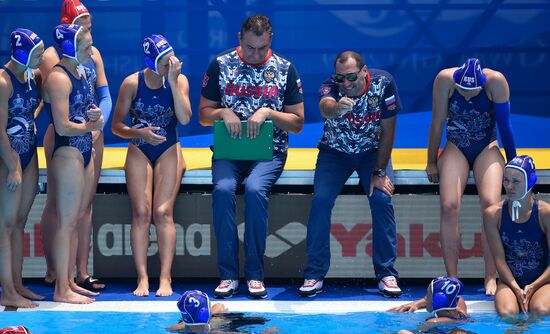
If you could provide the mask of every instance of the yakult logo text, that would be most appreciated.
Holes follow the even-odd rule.
[[[442,257],[442,252],[440,244],[440,233],[436,232],[431,232],[426,235],[424,231],[424,225],[420,224],[410,224],[408,242],[406,237],[399,233],[397,234],[398,252],[398,257]],[[341,246],[342,252],[341,257],[356,257],[359,243],[366,238],[367,243],[364,251],[367,255],[372,257],[372,224],[356,224],[349,231],[341,224],[335,224],[333,223],[331,227],[331,234]],[[462,244],[459,245],[459,259],[464,259],[472,257],[483,257],[481,238],[481,232],[477,232],[472,235],[473,241],[471,248],[464,248]]]

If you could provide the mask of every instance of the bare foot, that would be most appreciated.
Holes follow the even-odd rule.
[[[138,278],[138,285],[136,289],[135,289],[133,293],[135,296],[144,297],[148,296],[149,294],[149,287],[148,278]]]
[[[491,296],[495,295],[497,286],[495,277],[486,277],[484,283],[485,291],[485,295],[490,296]]]
[[[22,296],[32,300],[44,300],[45,297],[41,295],[39,295],[28,289],[22,285],[17,287],[16,286],[16,291]]]
[[[3,290],[0,300],[0,305],[2,305],[7,307],[26,308],[35,308],[39,305],[38,304],[26,298],[25,298],[17,293],[13,294],[4,292]]]
[[[79,286],[73,281],[71,280],[69,283],[70,289],[74,292],[81,295],[90,296],[98,296],[100,292],[96,292],[90,291]]]
[[[156,293],[156,296],[159,297],[172,296],[173,292],[171,285],[171,279],[169,278],[162,278],[161,276],[159,283],[159,288]]]
[[[70,289],[69,289],[65,291],[67,292],[62,293],[54,292],[53,300],[57,302],[60,302],[76,304],[87,304],[95,302],[95,299],[89,298],[85,296],[79,294]]]
[[[56,277],[55,272],[51,271],[53,272],[47,271],[45,275],[45,276],[44,280],[48,282],[52,282],[55,281]]]

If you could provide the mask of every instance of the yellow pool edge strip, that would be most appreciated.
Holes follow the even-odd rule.
[[[426,165],[427,157],[426,149],[410,148],[405,149],[394,149],[392,153],[392,159],[394,170],[424,170]],[[288,154],[285,170],[314,170],[318,152],[317,148],[290,148]],[[211,165],[212,151],[208,148],[182,148],[183,155],[187,165],[187,170],[207,170],[211,169]],[[103,169],[116,169],[123,170],[125,161],[127,149],[126,147],[114,148],[106,147],[104,153]],[[550,169],[550,148],[521,148],[517,150],[518,155],[530,155],[534,159],[537,169]],[[39,168],[46,168],[46,164],[43,147],[38,147],[38,152]]]

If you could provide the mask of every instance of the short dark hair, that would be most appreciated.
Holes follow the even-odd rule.
[[[343,51],[336,56],[334,63],[334,67],[335,67],[337,63],[343,64],[347,62],[349,58],[353,58],[356,62],[358,68],[361,69],[365,66],[365,62],[362,56],[358,53],[354,51]]]
[[[245,33],[251,31],[257,36],[261,36],[265,33],[268,33],[270,37],[273,34],[272,30],[272,26],[270,21],[268,17],[263,15],[255,15],[253,16],[249,16],[243,23],[241,27],[240,33],[241,39]]]

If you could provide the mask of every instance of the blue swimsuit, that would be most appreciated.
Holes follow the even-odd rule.
[[[493,104],[487,96],[486,92],[483,89],[479,94],[468,101],[455,90],[449,101],[447,117],[447,139],[457,147],[465,156],[469,164],[470,168],[472,168],[476,158],[486,146],[496,139],[496,125],[495,114],[493,110]]]
[[[545,270],[549,264],[549,250],[545,233],[541,228],[539,224],[538,209],[538,200],[535,200],[531,214],[528,220],[524,223],[516,223],[511,220],[508,208],[508,201],[505,201],[502,210],[502,219],[500,229],[500,234],[503,244],[506,262],[519,286],[522,288],[536,280]]]
[[[39,104],[39,99],[37,88],[33,79],[31,83],[32,90],[29,90],[27,82],[23,84],[19,82],[14,74],[8,68],[2,67],[10,77],[13,89],[13,93],[8,102],[8,115],[6,131],[12,149],[16,151],[20,158],[23,172],[36,152],[36,139],[35,132],[34,113]]]
[[[94,102],[94,104],[98,105],[98,99],[95,90],[97,78],[96,70],[94,62],[92,58],[87,64],[83,65],[86,75],[86,80],[91,88],[89,92],[90,95],[88,99]],[[56,51],[60,60],[63,57],[62,52],[59,47],[55,46],[54,48]],[[53,120],[50,114],[47,114],[49,120],[48,124],[53,124]],[[107,118],[103,121],[107,122]]]
[[[131,143],[138,147],[146,156],[154,166],[160,156],[171,147],[178,142],[179,138],[177,130],[177,119],[174,112],[174,107],[173,96],[168,81],[165,86],[158,89],[151,89],[146,86],[143,71],[140,71],[138,75],[138,86],[136,96],[133,102],[130,110],[131,116],[131,126],[136,129],[148,127],[160,127],[160,129],[155,131],[155,134],[166,137],[166,141],[156,146],[150,144],[139,138],[132,139]]]
[[[90,87],[88,83],[84,78],[76,79],[66,68],[58,64],[54,65],[61,68],[66,72],[72,83],[72,90],[69,99],[69,112],[68,117],[70,122],[81,124],[88,122],[87,112],[90,107],[92,102],[90,99]],[[61,136],[55,131],[55,144],[52,156],[59,147],[66,146],[75,147],[81,152],[84,162],[84,167],[87,167],[88,163],[90,162],[92,150],[92,136],[90,132],[77,136]],[[53,121],[53,117],[50,103],[45,103],[45,109]]]

